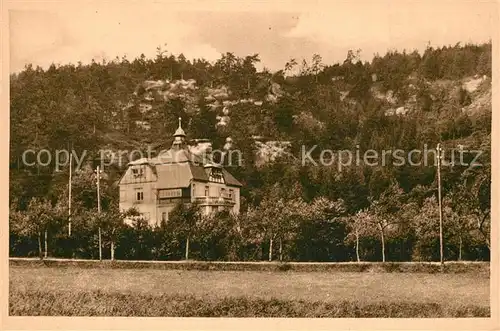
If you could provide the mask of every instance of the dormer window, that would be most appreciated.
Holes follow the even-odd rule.
[[[143,169],[141,168],[133,168],[132,171],[133,176],[136,177],[142,177],[143,175]]]
[[[224,183],[224,178],[221,169],[216,168],[212,168],[210,173],[209,176],[209,180],[213,182],[222,183]]]

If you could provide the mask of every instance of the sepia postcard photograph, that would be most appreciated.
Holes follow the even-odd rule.
[[[5,107],[2,134],[5,148],[4,207],[2,266],[2,328],[201,329],[344,329],[363,328],[500,329],[498,306],[498,181],[494,142],[500,142],[497,108],[499,3],[495,1],[192,1],[5,1],[2,5],[2,100]]]

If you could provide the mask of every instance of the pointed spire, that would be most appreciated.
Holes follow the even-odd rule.
[[[174,140],[172,144],[172,148],[179,150],[180,149],[186,148],[185,141],[186,135],[181,125],[181,117],[179,117],[179,126],[177,130],[175,132],[173,136],[174,138]]]
[[[178,118],[179,122],[179,126],[175,133],[174,132],[174,137],[185,137],[186,135],[183,129],[182,130],[181,121],[182,121],[181,117]]]

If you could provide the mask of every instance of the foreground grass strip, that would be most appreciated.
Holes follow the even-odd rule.
[[[156,295],[105,293],[101,291],[77,292],[50,292],[38,290],[19,290],[15,289],[10,291],[9,306],[9,315],[14,316],[136,316],[159,317],[171,316],[186,317],[328,317],[398,317],[402,318],[471,317],[490,317],[490,311],[488,307],[475,306],[451,306],[434,303],[411,303],[405,302],[365,303],[352,301],[341,301],[332,303],[318,302],[309,302],[300,300],[256,299],[244,297],[230,297],[221,299],[211,298],[197,298],[193,296],[173,295],[166,294]]]

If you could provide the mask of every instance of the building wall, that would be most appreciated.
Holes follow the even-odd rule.
[[[194,181],[191,185],[191,201],[195,201],[197,200],[202,202],[204,201],[195,198],[202,198],[207,197],[206,191],[208,188],[208,198],[219,198],[221,194],[221,189],[225,189],[225,194],[227,197],[232,189],[233,199],[235,203],[231,210],[234,213],[238,214],[240,205],[240,188],[238,187],[227,186],[227,185],[222,183],[208,182],[202,182]],[[219,209],[217,204],[211,204],[202,206],[202,212],[206,215]]]
[[[121,180],[121,184],[141,183],[152,182],[156,182],[157,178],[152,169],[150,165],[144,164],[139,165],[133,165],[128,168]],[[134,174],[134,170],[138,172],[137,174]],[[143,175],[139,175],[140,172]]]
[[[163,217],[163,213],[165,213],[165,219],[168,223],[170,212],[175,208],[175,204],[164,204],[166,205],[157,206],[157,218],[155,221],[157,222],[152,222],[149,224],[153,225],[153,223],[159,226],[161,223]]]
[[[132,165],[126,172],[120,183],[120,210],[126,210],[134,206],[147,219],[150,225],[160,225],[164,212],[167,221],[170,214],[179,199],[166,200],[158,201],[157,190],[163,188],[157,187],[156,176],[150,166],[146,165]],[[225,189],[225,195],[228,196],[231,189],[232,191],[234,204],[230,210],[238,215],[240,206],[240,188],[236,187],[228,186],[222,183],[210,182],[193,181],[190,188],[186,189],[182,189],[182,197],[195,201],[197,197],[206,197],[206,189],[208,186],[208,197],[215,199],[220,197],[221,189]],[[202,206],[202,212],[206,215],[217,210],[221,210],[220,203],[211,203],[209,201],[207,205]],[[138,192],[142,192],[141,196],[142,200],[138,199]],[[134,175],[134,169],[136,169],[136,173]]]
[[[235,198],[235,202],[236,202],[234,206],[233,207],[233,213],[238,214],[239,214],[240,208],[240,188],[238,187],[232,187],[232,189],[234,189]]]
[[[129,167],[120,182],[120,199],[119,206],[120,210],[125,210],[134,207],[147,219],[150,224],[155,224],[157,217],[156,194],[156,176],[150,166],[146,165],[134,165]],[[142,200],[138,200],[137,194],[142,192]],[[133,173],[135,169],[138,173]]]

